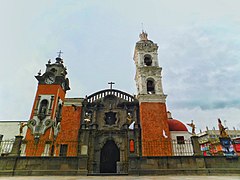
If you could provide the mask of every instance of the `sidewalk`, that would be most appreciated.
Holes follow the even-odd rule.
[[[208,180],[240,180],[240,176],[17,176],[13,177],[0,177],[0,180],[91,180],[136,180],[134,179],[141,180],[203,180],[201,179]]]

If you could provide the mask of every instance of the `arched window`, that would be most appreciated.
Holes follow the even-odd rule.
[[[144,64],[147,66],[151,66],[152,64],[152,59],[151,55],[147,54],[144,56]]]
[[[154,80],[147,80],[147,93],[150,94],[155,94],[155,87]]]

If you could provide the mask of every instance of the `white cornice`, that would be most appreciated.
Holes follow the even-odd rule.
[[[167,95],[161,94],[163,95],[155,94],[147,94],[145,95],[138,95],[137,98],[141,104],[141,102],[155,102],[166,103],[166,99]]]

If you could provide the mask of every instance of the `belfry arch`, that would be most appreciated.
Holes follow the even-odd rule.
[[[147,92],[149,94],[155,94],[155,83],[154,79],[150,78],[149,79],[148,78],[146,82]]]

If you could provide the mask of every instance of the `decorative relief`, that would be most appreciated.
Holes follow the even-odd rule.
[[[143,43],[144,42],[138,43],[136,45],[136,49],[147,52],[157,51],[158,47],[158,46],[150,41],[145,42]]]
[[[54,123],[53,123],[52,119],[48,119],[43,121],[36,119],[38,120],[34,119],[30,119],[27,124],[27,125],[30,129],[33,135],[35,136],[39,136],[44,134],[48,128],[52,127]]]
[[[57,124],[53,126],[54,136],[56,138],[61,129],[61,125],[59,121]]]
[[[116,124],[117,119],[116,114],[116,112],[114,112],[110,111],[110,112],[105,113],[105,117],[104,120],[105,118],[105,123],[108,125],[112,125]]]
[[[92,117],[93,115],[91,111],[87,112],[86,111],[84,118],[84,123],[86,124],[87,128],[88,128],[92,121]]]
[[[131,112],[128,112],[127,115],[127,119],[126,117],[127,123],[129,126],[133,121],[133,117]]]

